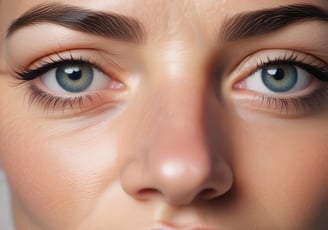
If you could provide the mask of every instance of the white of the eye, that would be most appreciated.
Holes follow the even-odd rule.
[[[296,67],[298,78],[296,83],[294,87],[289,90],[285,92],[276,92],[272,91],[269,89],[267,87],[263,82],[261,77],[261,73],[262,69],[260,69],[255,72],[251,75],[245,79],[246,88],[254,91],[270,95],[275,94],[283,94],[296,92],[302,90],[308,86],[310,82],[311,78],[311,74],[310,74],[306,71],[298,67]],[[275,74],[276,73],[276,69],[272,69],[267,71],[271,74]]]
[[[72,94],[72,92],[67,91],[61,87],[58,83],[56,79],[56,69],[54,69],[49,71],[42,76],[41,75],[41,80],[47,88],[57,93],[66,94]],[[81,92],[82,93],[89,91],[97,90],[100,89],[104,88],[109,85],[110,80],[111,79],[102,72],[94,68],[93,67],[94,75],[93,81],[91,84],[85,91]],[[75,71],[72,68],[71,71]]]

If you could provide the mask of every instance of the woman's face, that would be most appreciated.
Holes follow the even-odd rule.
[[[326,0],[246,0],[187,0],[183,1],[149,0],[44,1],[1,0],[0,7],[0,163],[11,187],[13,209],[17,229],[262,229],[328,229],[328,84],[328,8]]]

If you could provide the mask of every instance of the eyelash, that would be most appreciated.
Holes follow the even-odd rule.
[[[270,109],[273,105],[275,110],[282,114],[286,114],[288,115],[291,105],[299,115],[302,112],[311,111],[315,111],[321,108],[326,101],[328,101],[328,84],[316,90],[309,95],[301,96],[292,98],[272,96],[270,95],[255,95],[253,99],[258,102],[262,105],[267,105]],[[257,64],[254,72],[261,69],[274,65],[293,65],[298,67],[306,71],[312,75],[319,80],[325,83],[328,82],[328,66],[320,66],[312,62],[306,61],[307,58],[300,59],[296,53],[293,53],[288,55],[277,57],[273,59],[269,57],[265,60],[260,60]]]
[[[261,61],[257,63],[256,70],[270,66],[275,65],[294,65],[303,69],[311,74],[315,77],[322,81],[328,81],[328,66],[320,66],[316,64],[313,62],[307,62],[305,56],[303,59],[299,59],[297,54],[295,53],[291,53],[293,54],[277,57],[273,60],[268,57],[267,60],[261,60]]]
[[[288,111],[291,106],[299,111],[301,108],[303,111],[313,110],[321,108],[322,104],[328,100],[328,86],[326,85],[318,89],[309,95],[291,98],[281,97],[276,97],[269,95],[255,95],[253,100],[258,102],[262,105],[267,105],[270,109],[273,105],[275,110],[279,110],[280,114],[286,112],[288,115]],[[53,111],[57,108],[64,110],[68,107],[73,110],[77,105],[80,110],[84,107],[86,102],[92,103],[94,96],[87,94],[71,97],[66,97],[56,96],[46,92],[34,85],[30,85],[30,97],[29,104],[30,106],[34,104],[40,105],[47,111]],[[323,82],[328,82],[328,66],[319,66],[313,63],[305,60],[307,58],[299,59],[297,54],[293,53],[294,54],[277,57],[273,59],[269,57],[264,60],[259,61],[255,67],[255,71],[273,65],[293,65],[305,70],[318,79]],[[68,59],[57,54],[58,60],[50,59],[47,61],[40,63],[37,67],[16,72],[16,77],[24,83],[31,81],[41,76],[51,70],[66,64],[86,64],[92,66],[102,72],[96,63],[82,57],[76,58],[71,55]]]
[[[16,74],[18,77],[18,79],[23,81],[24,82],[33,80],[41,76],[51,70],[66,64],[74,65],[75,64],[86,64],[94,67],[102,72],[101,70],[96,63],[82,57],[76,58],[71,55],[70,56],[69,58],[62,57],[61,55],[57,54],[58,60],[55,60],[51,58],[50,57],[49,61],[45,61],[39,64],[39,66],[31,69],[27,69],[16,72]]]
[[[86,102],[92,103],[94,101],[94,97],[100,95],[96,94],[96,95],[87,94],[71,97],[66,97],[56,96],[46,92],[42,90],[38,87],[34,85],[31,85],[30,88],[29,107],[35,104],[43,107],[45,111],[53,111],[58,108],[64,111],[67,107],[72,110],[76,109],[76,111],[82,110]],[[72,55],[68,58],[63,57],[57,53],[57,60],[51,58],[47,61],[42,62],[36,67],[15,72],[16,74],[16,78],[20,81],[19,85],[24,84],[40,77],[51,70],[66,64],[72,65],[76,64],[80,65],[86,64],[91,66],[101,72],[103,72],[101,68],[94,62],[90,60],[83,57],[79,57],[77,58]]]
[[[78,109],[80,109],[80,110],[84,107],[85,103],[86,100],[90,102],[91,103],[93,102],[93,98],[92,96],[88,94],[81,96],[70,97],[64,98],[59,96],[55,96],[43,91],[37,87],[32,85],[31,88],[31,94],[30,98],[29,103],[30,106],[34,104],[41,105],[44,107],[45,111],[53,111],[58,107],[60,107],[64,112],[67,106],[68,107],[72,110],[74,110],[75,106],[78,105]]]
[[[254,100],[259,102],[262,105],[266,105],[271,110],[273,106],[274,111],[277,111],[281,115],[299,116],[305,113],[310,112],[315,112],[320,110],[324,106],[328,99],[328,87],[324,87],[315,91],[311,94],[306,96],[291,98],[274,97],[266,95],[254,96]]]

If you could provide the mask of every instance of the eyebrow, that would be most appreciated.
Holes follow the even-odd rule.
[[[130,42],[141,43],[144,39],[144,33],[141,24],[135,19],[113,13],[106,13],[98,11],[94,11],[74,6],[56,3],[57,4],[42,4],[34,7],[12,22],[7,31],[7,38],[11,36],[16,31],[27,26],[43,23],[51,23],[60,25],[76,31],[84,32],[92,34]]]
[[[219,37],[224,41],[233,41],[266,34],[271,33],[286,27],[292,24],[300,22],[313,21],[319,20],[328,23],[328,11],[316,6],[307,4],[298,4],[294,5],[290,5],[277,7],[278,8],[265,9],[258,11],[254,11],[243,13],[236,15],[231,18],[226,20],[223,25]]]

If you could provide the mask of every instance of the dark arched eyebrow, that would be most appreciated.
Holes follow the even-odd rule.
[[[56,3],[54,4],[42,4],[34,7],[12,22],[7,31],[7,38],[12,35],[16,31],[27,26],[44,23],[51,23],[60,25],[76,31],[84,32],[100,36],[107,37],[124,41],[140,43],[144,40],[144,31],[140,23],[136,19],[112,13],[108,13],[86,9],[80,7]]]
[[[42,4],[35,7],[26,12],[9,26],[7,33],[7,38],[20,28],[35,24],[46,23],[58,24],[74,30],[112,38],[120,40],[140,43],[144,41],[145,37],[144,31],[140,23],[135,19],[112,13],[106,13],[97,11],[93,11],[74,6],[56,3],[57,4]],[[283,28],[291,24],[298,22],[312,21],[316,20],[328,22],[328,12],[317,6],[306,4],[297,4],[295,5],[290,5],[256,11],[241,13],[230,18],[225,21],[219,34],[219,38],[224,41],[232,41],[265,34],[270,33]]]
[[[306,4],[298,4],[294,5],[281,6],[276,8],[265,9],[258,11],[254,11],[238,14],[230,18],[225,21],[220,32],[219,39],[226,41],[233,41],[266,34],[279,30],[285,27],[298,22],[314,21],[318,21],[328,22],[328,11],[321,8],[317,6]]]

